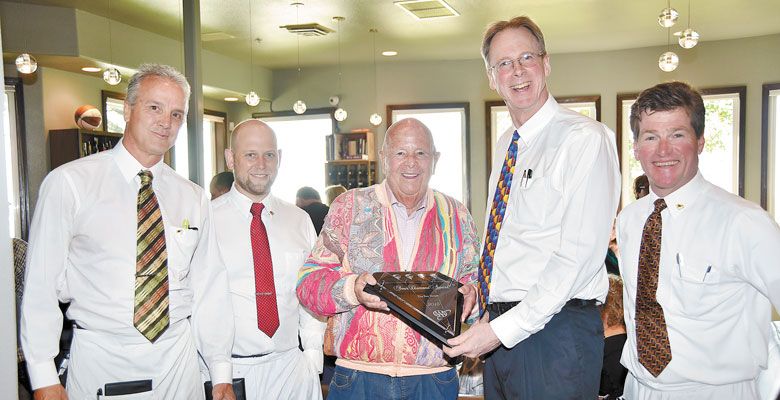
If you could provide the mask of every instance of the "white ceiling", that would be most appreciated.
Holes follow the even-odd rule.
[[[525,14],[534,19],[544,31],[549,53],[587,52],[666,45],[667,32],[656,23],[657,14],[667,5],[667,0],[447,0],[462,16],[424,21],[415,20],[390,0],[303,0],[296,19],[296,8],[290,5],[292,0],[200,0],[202,33],[225,33],[235,38],[202,43],[205,49],[236,58],[249,61],[250,25],[250,1],[252,37],[263,40],[254,46],[254,64],[274,69],[294,67],[297,62],[297,36],[278,27],[285,24],[316,22],[336,30],[337,24],[331,17],[342,16],[347,19],[341,23],[342,62],[371,62],[373,57],[371,27],[380,30],[376,37],[377,52],[393,49],[400,53],[391,60],[413,61],[478,59],[482,32],[492,21]],[[702,42],[780,33],[780,0],[673,0],[671,4],[682,16],[671,32],[683,30],[687,24],[689,1],[691,8],[691,24],[702,36]],[[181,0],[20,0],[9,1],[76,8],[173,38],[181,38]],[[338,32],[322,37],[300,37],[300,65],[337,64]],[[378,55],[378,62],[390,60]]]

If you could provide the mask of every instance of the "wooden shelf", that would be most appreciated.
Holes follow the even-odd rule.
[[[113,148],[123,136],[122,134],[110,132],[82,130],[74,128],[70,129],[49,130],[49,135],[50,157],[50,169],[53,169],[61,165],[79,158],[87,156],[95,153]]]

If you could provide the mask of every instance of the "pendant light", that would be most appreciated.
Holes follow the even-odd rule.
[[[110,85],[114,86],[119,84],[122,80],[122,76],[120,72],[113,64],[112,38],[111,19],[111,0],[108,0],[108,17],[109,39],[109,60],[111,65],[103,71],[103,80]]]
[[[249,42],[250,62],[249,67],[250,79],[250,91],[245,97],[245,103],[251,107],[255,107],[260,103],[260,99],[258,95],[255,91],[251,89],[253,86],[253,44],[252,35],[253,37],[252,28],[252,0],[249,0]]]
[[[342,94],[342,74],[341,51],[341,32],[340,23],[346,18],[339,16],[337,16],[332,19],[337,21],[338,37],[338,84],[339,96],[343,95]],[[348,115],[347,111],[343,108],[339,106],[334,112],[334,119],[339,122],[342,122],[347,119]]]
[[[667,7],[662,10],[658,17],[658,22],[661,27],[668,28],[672,27],[678,20],[679,14],[676,9],[672,8],[670,4],[670,0],[667,0]]]
[[[373,41],[373,50],[372,54],[373,58],[374,74],[374,82],[375,104],[375,109],[378,109],[378,103],[377,80],[376,53],[376,39],[377,29],[372,28],[370,31],[372,33]],[[378,126],[382,123],[382,119],[381,115],[375,112],[370,116],[369,120],[370,124],[374,126]]]
[[[306,112],[307,107],[305,103],[300,98],[301,77],[300,58],[300,34],[296,34],[297,48],[297,59],[298,89],[298,99],[293,105],[293,109],[296,114],[302,114]],[[296,2],[291,4],[296,7],[296,24],[300,23],[299,22],[299,7],[304,3]]]
[[[38,66],[37,61],[33,56],[28,53],[21,53],[15,60],[15,64],[18,72],[25,74],[31,74],[36,71]]]
[[[672,52],[670,48],[671,44],[670,40],[671,34],[671,28],[667,28],[667,51],[660,56],[658,64],[660,69],[666,72],[670,72],[675,70],[679,63],[679,58],[676,53]]]
[[[687,28],[681,32],[674,33],[677,36],[679,36],[678,42],[680,46],[686,49],[690,49],[697,45],[700,37],[699,33],[692,29],[690,20],[691,18],[691,0],[689,0],[688,5],[688,19]]]
[[[25,52],[18,55],[15,60],[15,64],[18,72],[22,74],[31,74],[36,71],[38,66],[37,61],[31,54]],[[27,40],[28,36],[26,33],[24,36],[24,48],[27,49]],[[25,28],[27,28],[29,24],[25,24]]]

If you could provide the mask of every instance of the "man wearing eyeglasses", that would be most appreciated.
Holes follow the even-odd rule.
[[[530,18],[523,16],[492,24],[485,33],[482,48],[490,87],[498,92],[507,105],[514,126],[499,138],[495,149],[489,186],[485,236],[480,263],[480,320],[463,334],[449,341],[450,348],[444,349],[450,356],[465,355],[472,357],[488,354],[484,374],[486,399],[546,399],[597,398],[603,354],[603,329],[597,305],[604,301],[609,286],[603,259],[619,200],[620,179],[614,133],[601,123],[560,106],[548,92],[546,80],[551,68],[542,32]]]

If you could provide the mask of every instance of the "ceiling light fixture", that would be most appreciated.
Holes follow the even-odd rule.
[[[690,49],[697,45],[699,40],[700,36],[698,32],[691,28],[691,4],[692,0],[688,0],[688,19],[687,28],[681,32],[677,32],[673,35],[679,36],[678,42],[680,46],[686,49]]]
[[[372,53],[374,68],[374,82],[375,104],[375,109],[378,109],[378,102],[377,79],[376,54],[376,35],[378,30],[373,28],[369,30],[372,34],[373,40],[373,49]],[[369,120],[370,124],[374,126],[378,126],[382,123],[382,119],[381,115],[375,112],[370,116]]]
[[[225,96],[224,101],[229,102],[236,102],[240,99],[237,97],[226,97]]]
[[[346,18],[339,16],[337,16],[332,19],[337,21],[338,37],[338,90],[339,96],[342,96],[342,74],[341,51],[341,32],[340,23]],[[344,108],[340,107],[334,111],[334,117],[338,122],[342,122],[347,119],[348,115],[347,111]]]
[[[103,80],[110,85],[114,86],[119,84],[122,80],[122,76],[120,72],[113,64],[112,38],[111,19],[111,0],[108,0],[108,19],[109,41],[109,56],[110,66],[104,70],[103,75]]]
[[[670,4],[670,0],[667,0],[667,7],[662,10],[658,17],[658,22],[661,27],[668,28],[672,26],[677,22],[679,15],[676,9],[672,8]]]
[[[101,71],[101,68],[88,66],[89,67],[82,67],[81,70],[85,72],[89,72],[92,73]]]
[[[23,74],[30,74],[34,73],[37,69],[37,60],[33,56],[28,53],[21,53],[15,60],[17,71]]]
[[[667,27],[667,51],[660,56],[658,63],[660,69],[666,72],[670,72],[675,70],[678,66],[679,62],[679,58],[676,53],[672,52],[670,48],[671,44],[670,38],[671,36],[671,29]]]
[[[296,35],[297,47],[297,59],[298,89],[298,99],[293,105],[293,109],[296,114],[302,114],[306,112],[307,107],[305,103],[300,98],[301,77],[300,58],[300,34]],[[296,7],[296,25],[299,21],[299,6],[304,4],[300,2],[295,2],[290,4]]]
[[[250,79],[250,91],[245,97],[245,103],[251,107],[255,107],[260,103],[260,99],[258,95],[255,91],[251,89],[253,86],[253,42],[252,38],[253,34],[252,29],[252,0],[248,0],[249,6],[249,44],[250,62],[249,67]]]
[[[381,54],[384,56],[395,56],[399,53],[396,51],[383,51]]]

